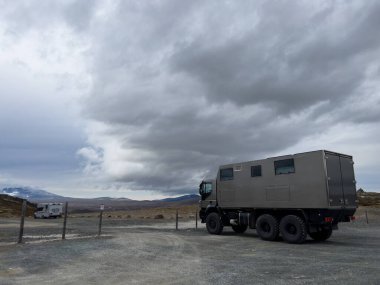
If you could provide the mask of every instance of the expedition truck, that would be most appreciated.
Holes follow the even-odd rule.
[[[61,203],[38,203],[37,206],[37,210],[34,214],[34,218],[54,218],[61,217],[63,212],[63,204]]]
[[[200,216],[202,223],[206,223],[207,230],[211,234],[221,234],[224,226],[231,226],[236,233],[244,233],[248,227],[256,230],[258,235],[264,240],[274,241],[281,235],[286,242],[293,243],[303,243],[308,235],[315,240],[322,241],[327,240],[338,226],[338,222],[348,222],[353,219],[357,207],[356,188],[352,156],[342,154],[324,150],[315,151],[220,166],[216,179],[202,181],[199,191],[201,196],[200,205]]]

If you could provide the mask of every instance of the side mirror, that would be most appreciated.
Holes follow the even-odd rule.
[[[203,181],[199,186],[199,193],[202,195],[204,191],[203,190],[203,184],[204,186]]]

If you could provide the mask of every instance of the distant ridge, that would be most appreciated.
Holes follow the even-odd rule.
[[[167,202],[173,202],[189,200],[194,200],[198,201],[200,196],[196,194],[186,194],[188,195],[184,195],[177,197],[161,199],[160,201]]]
[[[69,212],[87,212],[98,211],[101,204],[104,204],[105,210],[109,211],[124,210],[128,210],[157,207],[175,207],[187,205],[195,205],[198,203],[200,196],[196,194],[189,194],[176,197],[157,200],[150,200],[140,201],[127,198],[114,198],[108,197],[86,198],[80,198],[66,197],[54,194],[44,190],[36,189],[29,187],[7,187],[0,190],[0,194],[2,194],[27,200],[34,203],[47,202],[69,202]]]

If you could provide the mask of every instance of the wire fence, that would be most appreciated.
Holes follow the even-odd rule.
[[[35,242],[47,240],[59,240],[110,236],[124,230],[137,229],[143,227],[148,227],[153,230],[171,230],[175,231],[192,229],[197,230],[199,221],[198,210],[194,209],[193,213],[176,208],[171,208],[163,214],[155,214],[148,216],[132,217],[127,210],[121,214],[116,212],[104,211],[104,205],[101,205],[98,213],[73,213],[69,214],[69,205],[66,201],[62,219],[33,219],[26,216],[27,204],[25,200],[22,205],[20,219],[7,220],[3,219],[0,229],[0,244],[9,243],[22,243]],[[378,214],[371,208],[370,214],[366,208],[362,208],[356,212],[356,219],[350,222],[365,224],[374,224],[379,223]]]
[[[63,211],[62,219],[34,219],[30,217],[26,217],[26,200],[22,205],[20,216],[17,237],[15,231],[17,219],[11,219],[8,224],[3,224],[2,231],[0,235],[0,243],[23,243],[36,242],[50,240],[60,240],[95,237],[106,237],[118,232],[125,230],[142,227],[148,227],[154,230],[173,230],[178,231],[183,229],[190,230],[188,229],[198,230],[198,210],[195,210],[190,216],[188,211],[181,212],[181,209],[174,208],[170,209],[170,217],[159,214],[154,215],[154,217],[143,217],[133,218],[128,214],[127,216],[128,211],[123,211],[125,215],[121,215],[114,212],[105,212],[102,205],[98,213],[79,214],[75,213],[69,214],[69,205],[66,201]],[[167,216],[168,208],[165,213]]]

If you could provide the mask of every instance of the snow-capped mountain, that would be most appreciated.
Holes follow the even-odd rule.
[[[64,197],[48,192],[44,190],[36,189],[28,187],[6,187],[8,188],[3,188],[0,193],[9,195],[14,197],[18,197],[24,199],[31,200],[29,201],[40,200],[53,200],[55,199],[64,198]]]

